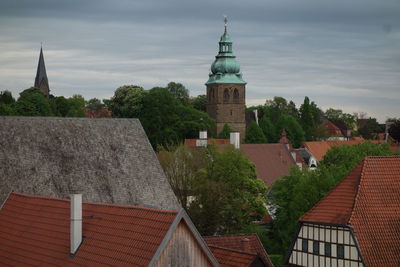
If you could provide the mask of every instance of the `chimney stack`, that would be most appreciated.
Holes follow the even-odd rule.
[[[253,111],[255,116],[255,120],[257,124],[258,125],[259,125],[258,118],[258,110],[256,109]]]
[[[74,255],[77,251],[82,241],[82,194],[71,194],[70,197],[70,231],[70,251],[71,255]]]
[[[199,131],[199,139],[207,139],[207,131]]]
[[[230,144],[231,144],[236,148],[234,149],[239,149],[240,147],[240,133],[238,132],[231,132],[230,135]]]

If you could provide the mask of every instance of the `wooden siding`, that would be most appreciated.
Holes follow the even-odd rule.
[[[364,266],[360,257],[354,237],[347,227],[329,226],[317,224],[312,224],[304,223],[301,227],[290,256],[288,264],[296,266],[317,266],[358,267],[362,267]],[[338,257],[338,246],[343,246],[343,258]],[[327,255],[325,252],[325,248],[326,244],[330,244],[331,255]],[[314,241],[318,242],[314,248]],[[308,245],[305,247],[302,245]]]
[[[162,252],[158,261],[155,266],[160,267],[170,266],[173,267],[178,267],[197,266],[199,267],[212,266],[206,255],[191,232],[186,224],[182,221],[181,221],[172,235],[166,247]]]

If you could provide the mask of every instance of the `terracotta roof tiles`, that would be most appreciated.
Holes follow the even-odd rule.
[[[267,186],[271,186],[277,179],[285,175],[289,174],[291,166],[296,165],[290,153],[285,144],[242,144],[241,149],[246,156],[255,164],[256,168],[257,177],[263,180]]]
[[[114,265],[123,266],[128,265],[147,266],[160,244],[174,219],[177,215],[177,211],[109,204],[99,204],[83,203],[83,241],[78,251],[74,257],[70,257],[69,250],[70,204],[68,200],[46,197],[41,197],[12,193],[0,211],[0,265],[6,265],[13,262],[23,265],[35,264],[46,265]]]
[[[216,246],[221,248],[225,248],[238,251],[242,251],[259,255],[262,260],[269,266],[273,266],[272,262],[270,261],[269,257],[257,235],[255,234],[244,234],[240,235],[233,235],[217,236],[213,236],[203,237],[208,246]]]
[[[211,245],[209,245],[209,247],[213,254],[216,258],[222,267],[247,267],[251,265],[255,260],[257,258],[257,254],[234,250]]]
[[[333,141],[315,141],[305,142],[303,143],[303,147],[307,149],[315,158],[317,161],[321,161],[325,155],[333,146],[350,145],[354,145],[366,142],[366,140],[362,138],[356,138],[353,140]],[[382,142],[378,140],[368,140],[368,142],[375,143],[373,144],[380,143]]]
[[[400,156],[391,156],[389,157],[367,157],[356,167],[326,196],[308,212],[300,218],[300,221],[311,222],[333,223],[352,226],[356,237],[359,243],[361,252],[367,266],[400,266],[400,193]]]
[[[208,145],[213,144],[221,145],[228,144],[230,143],[230,139],[215,139],[211,138],[206,140]],[[184,144],[189,147],[196,147],[196,141],[200,139],[185,139]]]

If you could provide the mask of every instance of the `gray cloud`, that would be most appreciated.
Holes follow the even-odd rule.
[[[347,111],[365,111],[381,120],[388,116],[400,116],[400,109],[394,103],[400,101],[400,57],[397,50],[400,45],[400,3],[394,0],[338,1],[266,1],[256,0],[235,2],[229,1],[130,1],[126,0],[112,1],[53,1],[15,1],[3,0],[0,4],[0,89],[10,89],[15,96],[23,89],[32,86],[35,73],[40,43],[44,42],[45,59],[52,92],[56,95],[70,95],[78,93],[88,97],[110,97],[118,86],[125,84],[138,84],[147,88],[164,85],[170,81],[182,82],[190,89],[192,95],[203,94],[210,66],[217,52],[217,42],[223,30],[222,13],[230,14],[229,31],[234,41],[234,52],[242,68],[244,78],[248,83],[248,104],[261,103],[275,95],[280,95],[300,103],[306,94],[323,107],[340,107]]]

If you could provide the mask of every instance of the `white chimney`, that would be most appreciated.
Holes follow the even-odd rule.
[[[258,122],[258,110],[257,109],[253,110],[253,111],[255,115],[255,119],[258,126],[259,123]]]
[[[82,241],[82,194],[71,194],[70,197],[70,211],[71,215],[70,226],[70,252],[72,255],[75,254],[80,245]]]
[[[234,145],[235,149],[239,149],[240,147],[240,133],[238,132],[231,132],[230,135],[230,144]]]
[[[199,131],[199,139],[207,139],[207,131]]]

